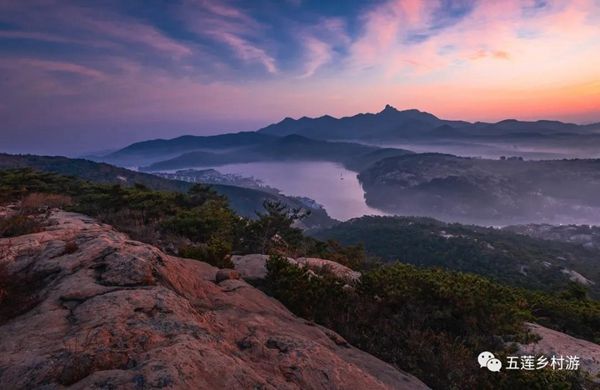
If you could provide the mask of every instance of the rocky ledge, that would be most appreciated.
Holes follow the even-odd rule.
[[[285,258],[289,263],[299,267],[305,267],[312,271],[318,271],[326,269],[338,278],[350,283],[355,282],[361,277],[360,273],[336,262],[329,260],[317,258],[310,258],[302,257],[297,259],[289,258]],[[231,259],[235,268],[244,279],[252,280],[257,279],[264,279],[267,274],[267,270],[266,263],[270,256],[261,254],[250,254],[248,255],[234,255]]]
[[[203,262],[168,256],[152,246],[131,240],[125,235],[86,216],[54,210],[49,214],[46,228],[42,232],[0,240],[0,261],[8,278],[26,291],[14,315],[3,318],[0,324],[0,388],[15,389],[58,389],[70,386],[76,389],[147,389],[151,388],[202,389],[417,389],[426,387],[419,380],[349,345],[343,338],[331,331],[296,317],[278,302],[242,281],[234,278],[216,278],[217,269]]]

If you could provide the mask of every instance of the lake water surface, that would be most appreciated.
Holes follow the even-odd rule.
[[[277,188],[285,195],[300,196],[305,196],[313,199],[323,206],[331,217],[342,221],[365,215],[385,215],[382,211],[370,207],[366,204],[363,190],[357,178],[357,173],[348,170],[336,163],[315,161],[308,161],[304,162],[261,162],[238,164],[231,164],[215,167],[220,173],[233,173],[245,176],[250,176],[260,180],[266,185]]]

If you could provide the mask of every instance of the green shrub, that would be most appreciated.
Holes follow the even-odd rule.
[[[245,253],[254,253],[288,255],[294,257],[300,254],[297,252],[303,247],[305,240],[301,230],[292,226],[296,221],[301,219],[306,215],[297,209],[290,209],[280,202],[265,201],[263,205],[265,213],[258,213],[256,220],[247,221],[244,237],[241,248]]]
[[[326,242],[316,241],[315,242],[309,253],[312,257],[316,257],[331,260],[355,270],[360,270],[366,267],[367,257],[364,248],[361,244],[353,246],[343,246],[339,243],[333,240],[327,240]]]
[[[0,220],[0,237],[12,237],[34,233],[41,231],[41,226],[40,222],[31,216],[19,215],[14,215]]]
[[[231,245],[227,241],[216,239],[214,239],[209,242],[204,244],[191,245],[184,247],[179,250],[179,256],[202,261],[219,268],[234,268],[234,264],[232,263],[230,258],[231,250]]]
[[[415,375],[433,388],[446,389],[478,388],[482,389],[509,388],[581,388],[583,381],[576,373],[563,372],[537,371],[533,374],[516,372],[494,376],[476,364],[476,356],[483,350],[491,350],[501,356],[509,351],[509,341],[528,341],[533,337],[524,330],[523,321],[534,319],[527,300],[519,291],[496,283],[479,276],[435,269],[426,269],[403,264],[388,266],[365,272],[355,289],[347,289],[336,279],[326,275],[312,276],[308,271],[289,264],[284,258],[272,257],[267,264],[268,273],[264,285],[265,291],[279,300],[296,314],[330,328],[339,333],[355,346]]]

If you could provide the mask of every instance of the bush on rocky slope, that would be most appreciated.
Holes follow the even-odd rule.
[[[523,321],[537,318],[531,313],[531,307],[541,302],[531,302],[519,291],[498,284],[478,276],[435,269],[422,269],[414,266],[399,264],[366,272],[355,288],[349,288],[331,275],[321,274],[316,277],[306,270],[291,265],[283,259],[274,256],[268,263],[268,272],[264,287],[266,291],[282,302],[295,313],[335,330],[354,345],[384,360],[413,373],[434,388],[444,389],[455,388],[504,389],[515,388],[581,388],[586,381],[577,374],[546,370],[531,372],[518,371],[496,376],[472,363],[481,350],[490,350],[502,357],[512,352],[511,342],[531,341],[535,337],[524,329]]]
[[[157,246],[170,253],[202,259],[216,265],[229,265],[225,257],[231,253],[256,253],[279,254],[295,257],[306,256],[330,257],[350,263],[361,256],[361,248],[345,248],[331,243],[323,243],[303,235],[301,229],[291,226],[306,215],[299,209],[290,209],[281,203],[265,201],[264,212],[254,219],[245,218],[238,215],[230,208],[227,199],[205,186],[195,185],[186,193],[151,190],[143,185],[126,186],[90,183],[79,179],[27,169],[14,170],[0,170],[0,203],[20,202],[21,206],[31,210],[58,206],[92,216],[119,229],[135,239]]]
[[[600,257],[597,253],[571,243],[544,240],[498,229],[467,225],[445,223],[430,218],[365,216],[341,223],[336,226],[313,233],[316,238],[324,240],[329,239],[338,241],[344,245],[352,245],[363,244],[368,255],[380,257],[383,261],[390,262],[398,261],[423,266],[437,266],[452,270],[479,274],[510,285],[549,292],[567,288],[575,275],[579,274],[590,294],[596,298],[600,297],[600,269],[597,265]]]

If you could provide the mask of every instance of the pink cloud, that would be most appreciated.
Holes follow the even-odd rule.
[[[12,68],[27,67],[31,67],[48,72],[65,72],[95,79],[102,79],[106,77],[104,73],[93,68],[69,62],[44,60],[32,58],[11,58],[0,61],[0,66]]]
[[[64,62],[47,61],[37,60],[30,60],[25,62],[25,64],[31,66],[40,68],[46,71],[58,71],[77,74],[77,75],[84,76],[92,78],[101,79],[105,77],[105,74],[95,69],[88,67],[72,63]]]
[[[228,5],[224,2],[211,0],[192,0],[190,3],[198,7],[203,8],[215,16],[235,20],[237,24],[242,24],[246,27],[258,27],[259,25],[254,19],[247,15],[237,8]]]
[[[412,26],[416,26],[422,24],[427,23],[432,8],[439,6],[439,2],[435,0],[424,1],[420,0],[398,0],[394,2],[394,6],[401,11],[401,13],[406,23]]]
[[[390,76],[403,67],[398,65],[404,63],[417,62],[421,63],[426,62],[421,58],[409,58],[408,53],[412,49],[403,43],[407,34],[412,31],[425,31],[436,21],[433,19],[434,11],[441,4],[436,0],[427,1],[411,0],[391,0],[370,10],[363,17],[364,32],[361,37],[354,41],[350,48],[352,55],[350,63],[359,68],[383,67],[386,75]]]
[[[251,44],[247,41],[233,34],[226,32],[220,32],[211,34],[225,43],[236,52],[239,58],[247,62],[258,62],[264,66],[269,73],[277,73],[277,66],[274,58],[270,56],[262,49]]]
[[[79,22],[84,26],[105,36],[112,37],[128,42],[141,44],[170,55],[176,58],[180,58],[189,55],[193,52],[191,48],[174,40],[169,38],[153,27],[143,24],[129,21],[125,22],[110,20],[103,20],[91,18],[85,18]]]
[[[308,53],[308,59],[304,66],[305,66],[304,73],[299,77],[304,78],[312,76],[320,67],[330,61],[332,57],[331,52],[331,47],[326,43],[313,37],[307,37],[305,40],[305,48]]]
[[[585,42],[589,45],[599,42],[600,24],[589,22],[590,13],[599,12],[600,4],[592,0],[554,1],[547,7],[538,10],[534,17],[524,15],[524,3],[516,0],[498,1],[479,1],[470,14],[447,28],[429,33],[429,38],[421,43],[406,43],[407,34],[414,31],[428,31],[434,21],[430,19],[439,3],[407,0],[392,0],[374,8],[364,16],[364,33],[352,43],[350,63],[358,70],[375,68],[388,79],[413,72],[422,75],[435,72],[447,72],[465,67],[474,60],[486,58],[509,61],[517,66],[513,71],[537,70],[533,64],[538,61],[545,65],[555,63],[552,58],[557,52],[568,53],[574,46]],[[529,39],[520,38],[518,32],[523,29],[536,32]],[[454,48],[451,52],[441,52],[444,47]]]
[[[346,24],[341,18],[323,18],[316,21],[315,24],[298,29],[295,33],[297,40],[302,46],[304,52],[302,56],[302,73],[300,78],[307,78],[313,76],[319,68],[333,61],[336,57],[335,49],[347,47],[352,42],[346,30]]]
[[[492,58],[497,59],[506,60],[510,59],[510,55],[508,52],[501,50],[491,50],[479,49],[473,54],[469,57],[469,59],[474,60],[476,60],[488,58]]]
[[[27,39],[43,41],[51,42],[66,43],[77,43],[81,41],[58,35],[38,32],[22,31],[5,31],[0,31],[0,38],[19,39]]]

